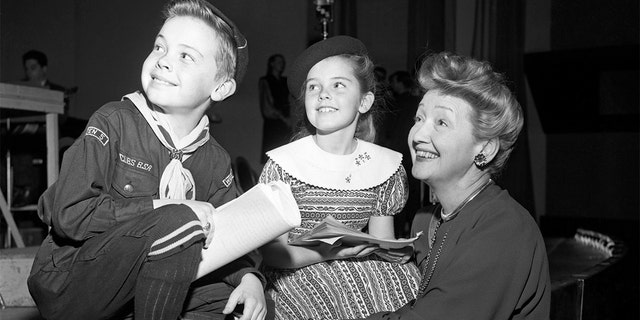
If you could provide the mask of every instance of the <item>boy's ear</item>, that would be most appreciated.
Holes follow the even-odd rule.
[[[375,97],[373,93],[372,92],[368,92],[362,97],[361,102],[358,111],[363,114],[369,111],[374,101]]]
[[[236,89],[236,83],[234,79],[228,79],[222,83],[217,86],[210,96],[212,100],[217,102],[221,101],[234,94]]]

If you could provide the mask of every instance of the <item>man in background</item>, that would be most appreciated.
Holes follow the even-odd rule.
[[[2,137],[0,168],[0,186],[4,192],[8,189],[7,185],[6,155],[10,153],[12,189],[11,203],[14,208],[36,203],[38,198],[47,186],[46,181],[46,165],[44,160],[46,156],[45,130],[44,121],[32,120],[26,120],[35,115],[31,111],[13,110],[9,112],[4,112],[3,116],[11,119],[10,126],[3,124],[0,133]],[[65,151],[84,130],[87,120],[77,118],[69,116],[69,98],[78,91],[77,87],[70,88],[51,82],[48,78],[48,59],[46,54],[37,50],[30,50],[22,55],[22,64],[24,71],[24,77],[13,84],[47,89],[63,92],[64,96],[64,113],[59,115],[58,119],[59,133],[59,153],[61,158]]]
[[[48,68],[48,58],[43,52],[35,50],[31,50],[22,55],[22,60],[25,74],[25,78],[23,79],[21,84],[35,87],[39,87],[63,92],[65,104],[64,109],[64,114],[67,115],[68,113],[69,96],[77,92],[78,87],[68,88],[52,82],[48,78],[47,74]]]

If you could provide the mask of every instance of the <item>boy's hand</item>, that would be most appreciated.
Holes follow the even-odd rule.
[[[202,225],[206,238],[204,248],[207,249],[212,240],[215,228],[214,224],[213,215],[216,211],[212,204],[204,201],[188,200],[182,200],[185,205],[189,206],[192,210],[198,217]]]
[[[223,311],[224,314],[229,314],[233,312],[237,304],[244,304],[244,308],[240,320],[263,320],[266,316],[267,310],[262,283],[255,275],[248,273],[243,276],[240,285],[233,290]]]

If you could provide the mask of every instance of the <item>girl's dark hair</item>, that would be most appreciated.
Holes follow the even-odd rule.
[[[376,137],[376,128],[384,108],[384,101],[377,89],[377,85],[374,72],[374,65],[371,59],[366,55],[342,54],[337,56],[347,59],[353,66],[354,74],[360,85],[361,91],[361,95],[371,91],[375,97],[373,104],[367,113],[360,114],[355,134],[355,138],[370,142],[374,142]],[[306,116],[304,101],[305,93],[304,95],[305,86],[303,86],[296,102],[296,110],[298,118],[297,133],[293,136],[292,140],[296,140],[315,133],[316,129],[309,121]]]

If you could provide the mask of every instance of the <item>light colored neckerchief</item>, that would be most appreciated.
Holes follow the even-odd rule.
[[[169,151],[171,160],[164,170],[161,177],[159,188],[160,199],[185,199],[194,200],[196,195],[195,184],[193,177],[190,171],[182,166],[182,163],[201,146],[205,144],[209,139],[209,121],[206,115],[201,119],[197,125],[188,135],[181,139],[176,138],[165,114],[157,111],[153,105],[148,104],[144,96],[139,92],[135,92],[122,97],[130,100],[142,114],[149,125],[159,140]]]

